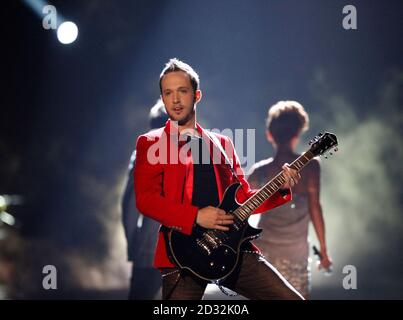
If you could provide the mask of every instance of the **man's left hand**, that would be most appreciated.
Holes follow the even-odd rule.
[[[281,188],[286,189],[294,187],[297,184],[301,177],[297,170],[293,169],[291,169],[288,163],[285,163],[282,167],[285,179],[286,179],[286,181],[281,187]]]

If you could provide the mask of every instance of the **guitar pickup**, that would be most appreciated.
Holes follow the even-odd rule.
[[[236,231],[240,231],[245,225],[245,222],[240,220],[239,218],[234,215],[234,222],[232,226]]]
[[[211,250],[210,249],[204,240],[205,239],[197,239],[196,242],[198,246],[199,244],[199,248],[200,247],[209,255],[211,254]]]

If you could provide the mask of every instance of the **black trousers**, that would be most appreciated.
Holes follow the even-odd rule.
[[[241,260],[236,270],[222,282],[222,285],[249,299],[258,300],[280,299],[295,300],[304,299],[264,257],[258,254],[246,252],[241,254]],[[162,298],[165,300],[198,300],[202,299],[208,282],[197,277],[189,272],[180,274],[179,269],[171,268],[162,269]]]
[[[154,268],[136,268],[133,263],[130,285],[129,296],[129,300],[151,300],[158,299],[158,293],[161,287],[161,275],[160,271]]]

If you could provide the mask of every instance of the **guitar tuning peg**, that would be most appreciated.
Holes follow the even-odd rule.
[[[338,151],[338,148],[336,146],[333,151],[336,152]]]
[[[334,154],[331,152],[328,153],[332,156]]]

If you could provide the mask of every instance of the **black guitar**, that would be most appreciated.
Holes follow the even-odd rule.
[[[259,207],[262,203],[273,195],[286,182],[282,170],[255,194],[243,203],[239,204],[236,200],[235,195],[241,183],[235,183],[229,186],[226,190],[219,208],[234,216],[234,223],[229,226],[229,231],[224,231],[213,229],[206,229],[199,226],[195,227],[191,235],[186,235],[178,231],[170,230],[168,234],[168,242],[171,255],[179,267],[188,270],[200,278],[210,281],[216,281],[221,280],[228,276],[236,267],[239,259],[240,251],[240,247],[243,242],[257,238],[263,230],[251,227],[248,222],[249,217],[255,209]],[[336,152],[338,143],[335,135],[327,132],[323,134],[320,134],[312,140],[310,149],[290,164],[290,167],[299,171],[312,159],[316,156],[322,155],[330,149],[334,147]]]

